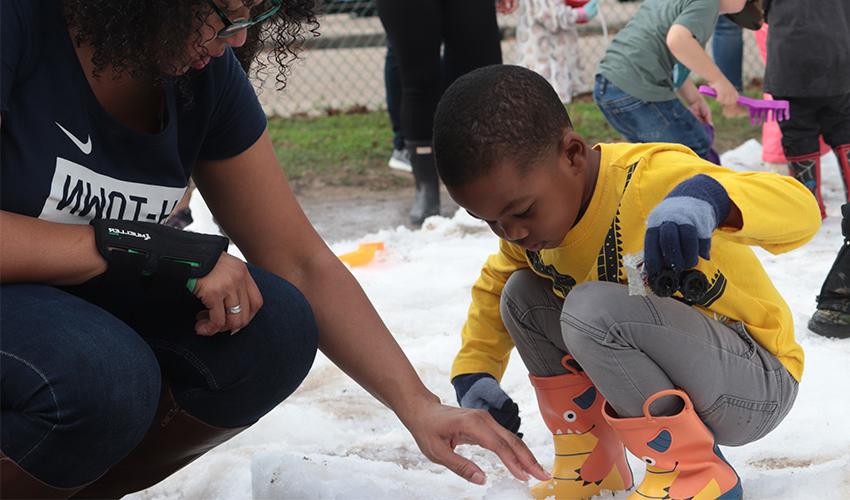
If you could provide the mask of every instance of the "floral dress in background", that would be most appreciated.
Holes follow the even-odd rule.
[[[580,58],[578,46],[579,38],[576,23],[578,11],[565,4],[563,0],[520,0],[516,33],[518,58],[517,63],[538,73],[548,80],[557,92],[562,102],[570,103],[573,95],[587,89],[584,67]]]

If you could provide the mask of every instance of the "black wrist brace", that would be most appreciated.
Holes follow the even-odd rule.
[[[106,275],[115,278],[122,276],[151,276],[154,280],[176,281],[183,285],[187,280],[200,278],[211,272],[222,252],[226,252],[229,242],[228,238],[221,236],[197,233],[175,229],[164,225],[148,222],[94,219],[91,224],[94,228],[97,249],[109,265]]]

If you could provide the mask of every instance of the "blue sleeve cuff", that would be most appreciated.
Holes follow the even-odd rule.
[[[710,204],[714,210],[718,225],[722,224],[728,217],[731,209],[731,201],[726,190],[718,181],[707,175],[700,174],[682,182],[667,195],[667,198],[680,197],[690,197],[700,199]]]
[[[482,372],[477,373],[472,373],[459,375],[455,377],[451,381],[455,389],[457,400],[459,402],[472,386],[479,380],[486,377],[493,378],[490,374]]]

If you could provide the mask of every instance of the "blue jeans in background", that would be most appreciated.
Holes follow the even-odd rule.
[[[742,78],[743,40],[742,35],[743,29],[724,15],[721,14],[715,27],[712,40],[712,54],[715,62],[723,74],[740,93],[742,89]]]
[[[626,93],[601,75],[596,75],[593,97],[609,124],[626,138],[630,142],[638,143],[657,142],[677,143],[690,147],[699,157],[710,159],[711,143],[704,126],[678,99],[658,102],[649,102],[643,101]]]
[[[187,291],[181,296],[137,301],[114,308],[94,303],[60,288],[31,284],[2,285],[2,336],[0,340],[0,368],[2,420],[0,449],[23,469],[53,487],[72,488],[94,480],[129,453],[140,442],[154,418],[160,394],[161,377],[169,382],[176,401],[191,415],[211,425],[230,428],[251,425],[285,399],[299,386],[313,363],[319,338],[310,305],[298,290],[279,276],[248,266],[265,302],[252,321],[235,336],[223,332],[209,338],[196,335],[193,330],[196,313],[204,307]]]

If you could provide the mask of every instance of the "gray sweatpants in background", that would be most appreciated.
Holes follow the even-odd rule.
[[[559,362],[565,353],[571,353],[621,418],[642,416],[642,405],[648,397],[661,390],[679,388],[688,393],[698,414],[715,435],[718,444],[737,446],[757,440],[777,426],[792,407],[799,385],[777,358],[754,341],[740,323],[729,325],[707,317],[697,310],[674,299],[651,296],[630,296],[626,285],[602,282],[588,282],[573,288],[564,302],[551,291],[551,282],[526,269],[511,274],[502,293],[500,309],[503,321],[530,373],[536,376],[552,376],[567,373]],[[676,397],[659,398],[652,406],[653,415],[671,415],[680,410],[682,404]]]

